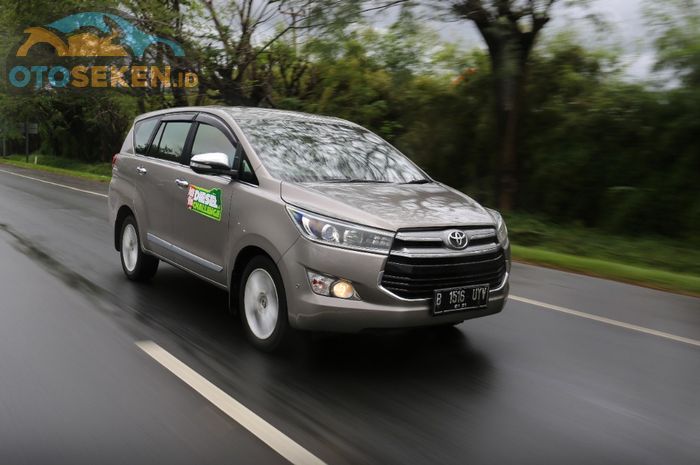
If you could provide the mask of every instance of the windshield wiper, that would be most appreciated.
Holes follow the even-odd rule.
[[[400,184],[423,184],[432,183],[433,181],[429,179],[416,179],[402,183]]]

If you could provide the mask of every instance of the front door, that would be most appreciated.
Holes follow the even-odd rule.
[[[197,174],[183,163],[178,169],[175,177],[172,181],[177,196],[173,213],[173,221],[177,239],[174,245],[183,250],[180,264],[204,277],[223,285],[227,285],[225,267],[228,244],[229,223],[232,207],[232,199],[231,178],[227,176]],[[215,118],[207,115],[198,115],[190,152],[192,155],[217,152],[228,154],[230,166],[236,164],[237,144],[231,131],[221,122]]]

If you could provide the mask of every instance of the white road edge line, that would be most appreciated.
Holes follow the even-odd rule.
[[[683,337],[660,331],[620,321],[567,308],[546,303],[522,297],[511,295],[509,298],[513,300],[575,316],[588,319],[623,328],[683,343],[700,347],[700,341],[694,339]]]
[[[135,343],[143,351],[206,399],[294,465],[325,465],[325,463],[234,399],[179,360],[153,341],[140,341]]]
[[[107,198],[108,195],[92,191],[77,188],[70,186],[52,182],[45,180],[9,171],[0,168],[0,172],[40,182],[47,184],[64,188],[79,192]]]

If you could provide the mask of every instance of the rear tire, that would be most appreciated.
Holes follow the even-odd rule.
[[[138,228],[134,216],[129,216],[123,220],[120,236],[121,240],[120,245],[120,254],[123,271],[129,280],[136,281],[146,281],[151,279],[156,273],[158,268],[159,262],[157,258],[143,252],[140,241]]]
[[[286,296],[281,276],[275,264],[270,258],[261,255],[253,258],[246,266],[241,277],[238,295],[238,309],[246,336],[255,347],[263,351],[271,352],[278,348],[284,339],[288,329],[288,322]]]

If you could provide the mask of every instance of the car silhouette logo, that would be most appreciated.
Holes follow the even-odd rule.
[[[44,27],[29,27],[24,32],[30,35],[16,52],[16,57],[26,57],[33,46],[40,43],[48,44],[54,48],[57,56],[62,57],[126,57],[131,55],[139,59],[143,58],[148,48],[155,44],[163,44],[169,47],[173,56],[180,57],[185,55],[183,48],[176,42],[144,32],[129,21],[115,14],[98,12],[84,12],[67,16],[51,23]],[[69,37],[66,42],[53,31],[61,33]],[[105,35],[94,34],[94,29]]]
[[[446,244],[449,247],[456,250],[461,250],[466,248],[468,244],[467,236],[464,232],[457,230],[453,230],[448,232]]]

